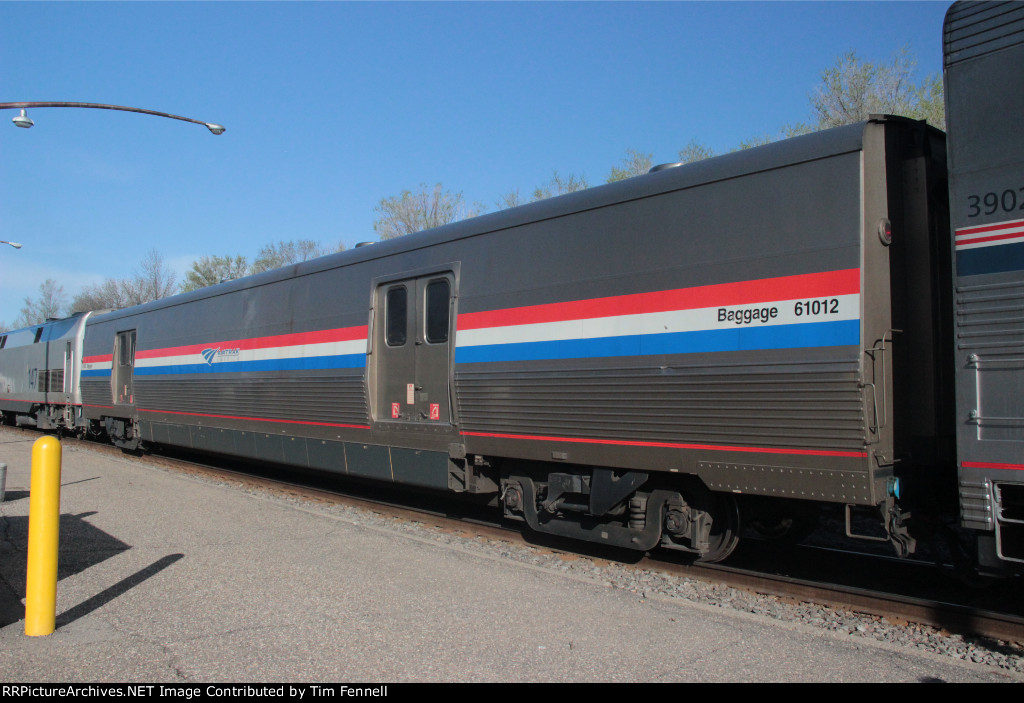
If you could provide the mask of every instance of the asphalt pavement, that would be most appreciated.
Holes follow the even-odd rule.
[[[6,497],[0,508],[0,678],[4,682],[165,682],[178,684],[238,682],[861,682],[992,682],[1021,680],[991,669],[929,654],[681,601],[645,597],[601,583],[462,548],[426,532],[383,526],[351,512],[178,474],[137,459],[66,448],[63,454],[56,632],[41,638],[23,634],[31,436],[0,427],[0,463],[7,463]]]

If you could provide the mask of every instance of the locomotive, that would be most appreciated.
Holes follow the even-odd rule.
[[[709,562],[728,558],[747,523],[772,536],[793,532],[822,506],[842,508],[849,536],[890,542],[900,556],[910,554],[933,516],[955,516],[977,539],[977,563],[986,570],[1015,570],[1024,561],[1024,142],[1011,116],[1024,114],[1024,4],[956,2],[946,15],[944,65],[949,136],[920,122],[889,115],[649,174],[417,233],[127,309],[87,313],[0,335],[0,411],[7,422],[106,437],[126,451],[166,445],[480,497],[535,531],[641,550],[669,547]]]

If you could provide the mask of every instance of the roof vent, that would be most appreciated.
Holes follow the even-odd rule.
[[[672,163],[667,163],[656,165],[649,169],[648,173],[653,173],[678,167],[685,164],[682,162],[674,162]]]

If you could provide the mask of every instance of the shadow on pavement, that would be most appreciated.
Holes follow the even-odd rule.
[[[185,555],[179,553],[166,556],[158,560],[149,566],[122,580],[89,599],[56,617],[56,627],[62,627],[88,614],[114,599],[183,558]]]
[[[25,597],[29,516],[0,516],[0,628],[24,618],[24,606],[21,600]],[[58,581],[83,571],[132,547],[90,524],[84,519],[96,513],[88,512],[77,515],[61,515],[59,526]],[[5,503],[16,498],[8,494]],[[68,613],[83,607],[84,603]],[[151,570],[152,566],[139,573]]]

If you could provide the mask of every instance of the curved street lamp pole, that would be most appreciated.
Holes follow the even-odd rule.
[[[220,135],[225,131],[225,127],[214,123],[209,123],[177,115],[145,109],[132,107],[105,104],[74,102],[61,102],[45,101],[43,102],[12,102],[0,103],[0,109],[20,109],[22,113],[11,120],[19,127],[28,128],[32,127],[34,123],[26,114],[26,109],[35,108],[62,107],[116,110],[120,111],[133,112],[168,118],[202,125],[206,127],[215,135]]]
[[[11,120],[17,127],[30,128],[35,124],[26,114],[26,110],[30,108],[81,108],[114,110],[139,113],[162,117],[203,125],[215,135],[224,134],[225,126],[167,113],[140,108],[105,104],[75,102],[34,101],[30,102],[8,102],[0,103],[0,109],[20,109],[20,114]],[[7,244],[17,249],[21,248],[21,243],[0,240],[0,244]]]

